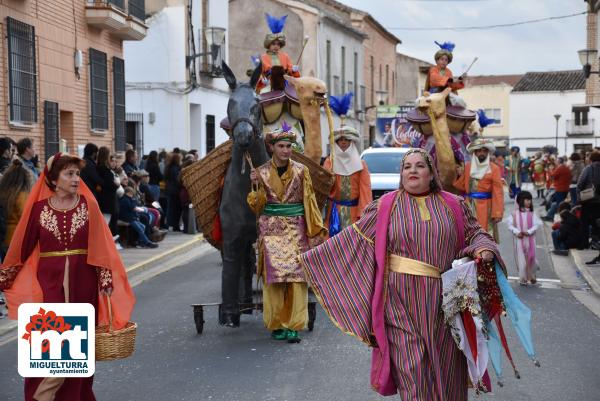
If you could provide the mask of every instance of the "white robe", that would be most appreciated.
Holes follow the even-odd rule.
[[[528,281],[535,277],[535,268],[537,265],[537,260],[534,266],[528,266],[527,261],[526,252],[529,245],[529,241],[527,237],[520,239],[516,236],[522,231],[519,221],[514,221],[513,214],[512,212],[506,217],[505,221],[509,229],[513,234],[515,260],[519,274],[519,279],[522,281]],[[536,231],[541,227],[542,222],[534,212],[533,214],[532,227],[527,230],[525,230],[528,234],[535,235]],[[522,223],[526,223],[524,218]],[[535,236],[534,238],[534,247],[535,245]]]

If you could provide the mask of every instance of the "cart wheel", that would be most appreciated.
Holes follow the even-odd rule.
[[[194,311],[194,320],[197,332],[197,334],[201,335],[203,331],[204,321],[205,323],[203,316],[203,306],[201,305],[194,305],[193,309]]]
[[[309,331],[313,331],[314,327],[314,323],[316,319],[316,303],[314,302],[309,302],[308,305],[308,318],[309,316],[308,327]]]

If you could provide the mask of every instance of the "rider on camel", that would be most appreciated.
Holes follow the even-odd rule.
[[[436,41],[435,43],[441,48],[434,55],[436,66],[431,67],[429,70],[425,85],[425,91],[432,93],[442,92],[446,87],[450,87],[455,94],[458,89],[463,89],[465,76],[461,75],[456,83],[453,77],[452,71],[447,66],[452,62],[453,58],[452,52],[455,46],[455,44],[451,42],[445,42],[441,45]]]
[[[447,66],[453,61],[453,51],[455,44],[451,42],[445,42],[441,44],[436,41],[435,43],[441,48],[434,55],[436,66],[430,67],[427,77],[424,88],[426,92],[433,93],[437,93],[441,92],[448,87],[453,89],[448,98],[450,104],[456,106],[466,108],[466,104],[464,100],[457,95],[457,89],[464,89],[464,79],[467,74],[463,74],[455,81],[452,72]]]
[[[264,90],[270,83],[271,70],[273,66],[281,66],[286,74],[296,77],[300,77],[299,67],[293,64],[288,54],[281,49],[286,45],[286,37],[283,31],[287,17],[287,15],[280,18],[277,18],[265,13],[265,17],[271,33],[266,35],[264,42],[264,46],[266,51],[260,58],[262,66],[262,77],[258,84],[256,89],[258,93]]]

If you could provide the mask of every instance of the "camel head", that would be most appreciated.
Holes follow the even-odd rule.
[[[446,112],[446,99],[452,89],[448,88],[447,87],[444,91],[437,93],[432,94],[428,92],[424,92],[423,96],[419,97],[416,102],[416,107],[421,111],[425,113],[429,110],[431,110],[436,118],[443,116]]]
[[[323,99],[327,93],[327,88],[325,84],[322,80],[312,77],[305,76],[297,78],[287,75],[283,76],[287,81],[293,85],[296,90],[300,103],[305,103],[310,101],[316,98]]]
[[[482,129],[479,123],[476,119],[470,123],[466,130],[467,134],[471,137],[475,137],[483,134],[483,127]]]

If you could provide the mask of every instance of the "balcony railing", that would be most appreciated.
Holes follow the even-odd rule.
[[[107,30],[113,35],[121,38],[124,40],[141,40],[147,35],[147,27],[144,23],[145,17],[145,0],[87,0],[86,11],[86,18],[88,24],[97,28]]]
[[[115,6],[124,11],[126,10],[125,4],[125,0],[107,0],[107,3],[111,4]]]
[[[567,119],[566,122],[566,131],[567,135],[571,136],[586,135],[594,135],[594,119],[588,119],[587,124],[583,124],[583,121],[577,121],[573,119]]]
[[[137,18],[143,22],[144,20],[145,22],[145,0],[129,0],[128,3],[129,14],[134,17]]]

